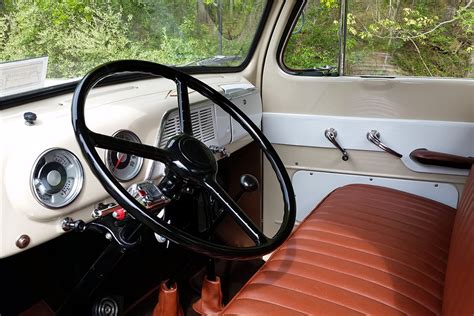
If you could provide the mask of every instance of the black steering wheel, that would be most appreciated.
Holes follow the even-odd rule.
[[[214,257],[229,259],[242,259],[261,256],[274,250],[288,237],[292,230],[295,221],[296,207],[293,189],[288,175],[281,161],[273,147],[256,125],[238,108],[221,94],[203,82],[173,68],[151,62],[132,60],[124,60],[107,63],[93,70],[82,79],[75,90],[72,105],[72,123],[79,146],[92,171],[108,193],[127,211],[137,220],[145,224],[155,232],[178,244],[197,252]],[[218,166],[214,155],[207,146],[192,136],[191,114],[188,93],[188,87],[198,92],[222,108],[246,130],[264,153],[273,168],[280,185],[284,202],[284,211],[282,224],[273,238],[268,238],[263,233],[220,185],[216,181]],[[90,90],[103,79],[116,73],[137,72],[166,78],[174,81],[177,87],[180,134],[170,139],[165,149],[147,145],[130,142],[92,131],[86,126],[84,114],[85,101]],[[197,237],[162,220],[151,213],[128,193],[109,171],[96,151],[96,147],[137,156],[162,162],[166,166],[165,175],[160,184],[163,192],[166,195],[184,184],[202,188],[218,200],[223,208],[253,241],[255,245],[248,247],[237,247],[220,244]]]

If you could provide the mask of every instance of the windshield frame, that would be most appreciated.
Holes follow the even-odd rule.
[[[171,66],[177,69],[188,74],[202,74],[225,73],[237,73],[242,71],[247,67],[254,56],[256,49],[261,38],[264,29],[268,20],[269,15],[274,4],[274,0],[266,0],[265,6],[253,39],[247,54],[240,65],[234,66]],[[49,98],[73,92],[81,78],[80,79],[65,83],[36,89],[0,97],[0,111],[6,109]],[[155,79],[158,77],[140,73],[134,74],[118,74],[108,77],[101,82],[96,86],[104,86],[149,79]]]

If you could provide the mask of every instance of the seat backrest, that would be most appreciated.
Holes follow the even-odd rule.
[[[460,203],[459,203],[452,234],[450,246],[444,291],[442,314],[447,316],[456,315],[474,315],[474,164],[471,169],[470,174],[463,191]]]

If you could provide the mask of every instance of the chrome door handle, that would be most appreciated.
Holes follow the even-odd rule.
[[[385,151],[386,152],[399,158],[402,158],[403,156],[394,150],[390,148],[381,142],[380,137],[380,133],[376,130],[370,130],[367,134],[367,139],[378,147]]]
[[[348,154],[345,149],[342,148],[338,143],[336,139],[337,135],[337,131],[333,128],[329,128],[325,130],[325,137],[335,146],[341,151],[343,155],[342,158],[343,161],[347,161],[349,158]]]

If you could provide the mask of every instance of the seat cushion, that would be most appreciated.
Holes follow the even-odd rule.
[[[311,314],[332,315],[370,314],[383,315],[409,314],[418,315],[441,314],[444,282],[451,234],[455,215],[455,209],[428,199],[388,188],[365,185],[348,185],[334,191],[327,196],[243,288],[226,307],[223,314],[268,314],[273,312],[283,315]]]

